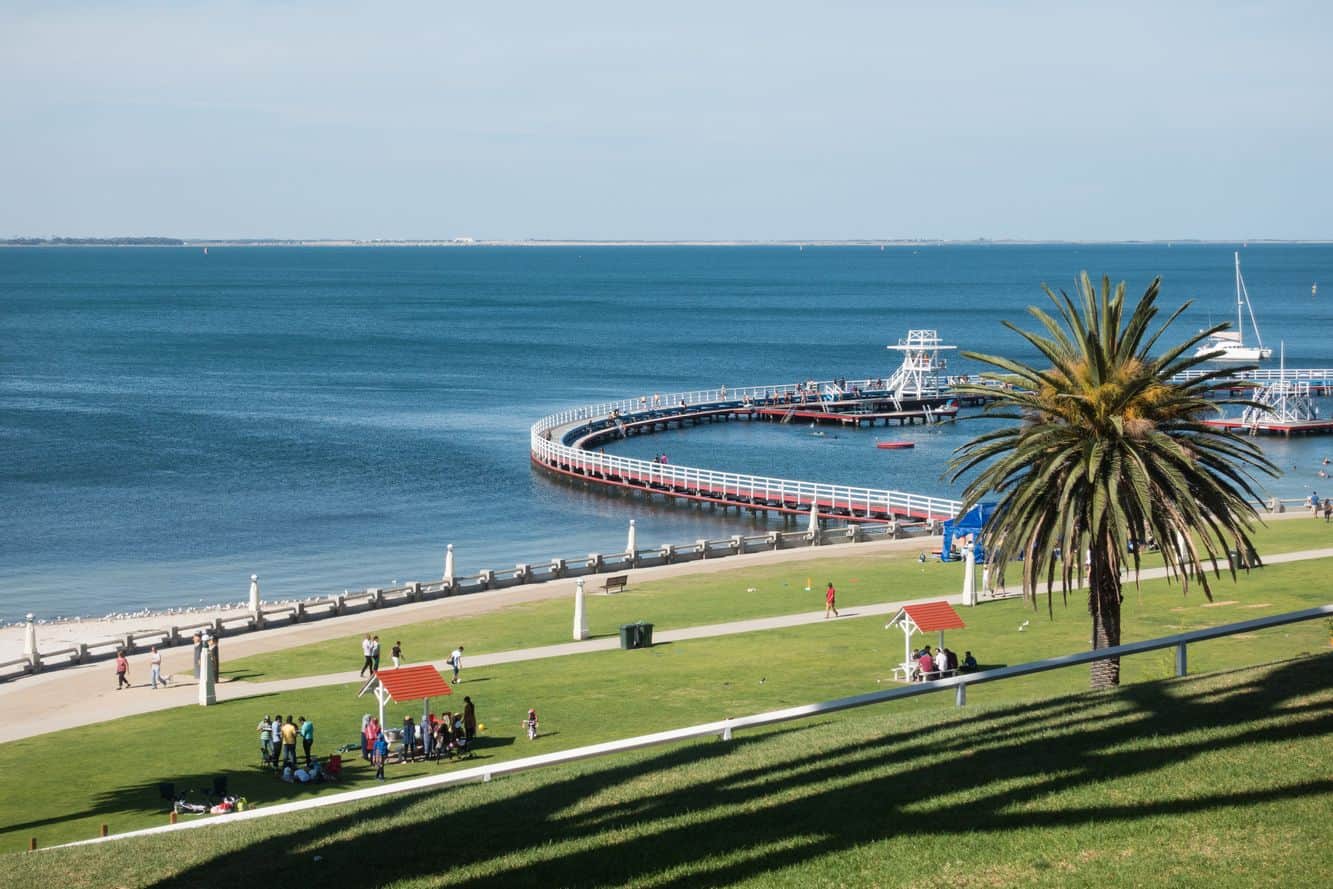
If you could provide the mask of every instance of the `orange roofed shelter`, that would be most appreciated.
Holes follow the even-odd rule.
[[[904,682],[910,679],[914,662],[911,656],[911,638],[918,631],[924,633],[939,632],[938,645],[944,648],[944,630],[965,629],[963,620],[948,602],[940,601],[903,606],[885,626],[886,630],[895,625],[900,626],[904,633],[904,656],[902,664],[894,669],[895,679],[901,670]]]
[[[450,695],[453,691],[436,668],[430,664],[378,671],[363,688],[360,695],[372,690],[379,704],[379,725],[385,727],[384,714],[385,705],[391,701],[398,703],[423,699],[423,718],[429,714],[429,698]]]

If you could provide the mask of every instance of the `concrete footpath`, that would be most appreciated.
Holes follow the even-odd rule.
[[[149,673],[145,655],[134,657],[130,674],[140,684],[123,692],[115,691],[111,664],[101,663],[43,674],[0,685],[0,706],[7,716],[0,724],[0,741],[9,741],[133,715],[195,704],[198,690],[193,680],[152,691],[141,683]],[[374,629],[382,633],[390,616],[398,625],[462,614],[482,613],[521,601],[569,596],[568,584],[550,584],[407,606],[388,612],[371,612],[305,626],[300,625],[225,640],[224,657],[234,658],[261,651],[272,651]],[[807,625],[825,621],[822,610],[655,632],[656,641],[674,642]],[[463,674],[464,686],[469,672],[495,665],[617,649],[620,640],[613,636],[582,641],[484,654],[468,654]],[[224,682],[217,685],[218,701],[363,681],[355,670],[339,673],[260,682]],[[845,608],[842,616],[828,623],[894,614],[902,605],[945,598],[957,604],[960,596],[933,596]],[[635,582],[651,580],[653,573],[697,567],[709,571],[739,570],[761,563],[731,561],[705,562],[636,571]],[[1333,547],[1265,556],[1265,566],[1333,557]],[[191,652],[168,648],[164,672],[190,676]],[[839,549],[838,556],[870,555],[880,544],[861,544]],[[885,548],[919,550],[923,542],[919,540],[886,542]],[[830,547],[788,552],[813,557],[832,555]],[[1142,581],[1166,577],[1165,569],[1149,569],[1140,573]],[[451,604],[450,615],[428,614]],[[441,660],[433,664],[442,671],[447,665]]]

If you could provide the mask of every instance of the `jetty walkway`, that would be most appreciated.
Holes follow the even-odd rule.
[[[961,501],[901,491],[819,483],[721,471],[606,454],[596,449],[605,442],[666,429],[733,420],[803,421],[855,425],[930,423],[953,418],[958,402],[943,383],[907,404],[883,388],[880,380],[837,381],[716,389],[626,399],[567,410],[541,418],[530,429],[531,462],[542,471],[600,486],[625,489],[671,500],[709,503],[759,514],[810,515],[819,518],[885,525],[892,536],[901,522],[938,522],[956,517]]]

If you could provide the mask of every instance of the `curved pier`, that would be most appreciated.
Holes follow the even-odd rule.
[[[533,464],[544,471],[598,485],[640,491],[649,496],[659,494],[668,499],[703,502],[759,512],[809,515],[813,506],[819,517],[853,522],[941,521],[955,517],[961,505],[959,501],[891,490],[825,484],[720,471],[630,458],[589,450],[603,441],[667,428],[725,419],[779,419],[816,393],[811,406],[819,404],[818,394],[834,384],[830,382],[693,391],[609,402],[564,411],[541,418],[531,428],[530,453]],[[845,387],[873,393],[875,381],[839,381]],[[928,407],[919,417],[927,421],[933,413]],[[845,423],[857,419],[856,413],[847,413]],[[898,422],[909,422],[905,414]]]

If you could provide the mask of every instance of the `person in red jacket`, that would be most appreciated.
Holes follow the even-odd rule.
[[[831,612],[834,617],[839,616],[835,603],[836,591],[831,581],[829,581],[826,590],[826,608],[824,618],[827,620]]]
[[[128,681],[127,676],[128,663],[125,654],[123,650],[118,650],[115,662],[115,667],[117,678],[117,691],[124,687],[131,687],[131,683]]]

